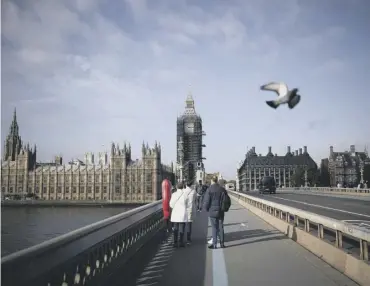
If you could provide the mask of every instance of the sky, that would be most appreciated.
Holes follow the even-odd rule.
[[[266,154],[270,145],[273,153],[285,154],[288,145],[294,150],[306,145],[310,154],[317,162],[328,156],[330,144],[336,150],[345,151],[353,143],[360,152],[370,143],[370,96],[368,90],[370,78],[370,38],[366,37],[370,23],[370,2],[366,0],[328,0],[324,1],[274,0],[206,0],[200,1],[172,0],[125,0],[119,1],[97,0],[32,1],[4,0],[2,4],[1,31],[2,48],[1,79],[1,134],[3,142],[9,130],[14,108],[16,108],[22,139],[38,146],[38,161],[51,161],[55,155],[62,154],[65,161],[75,158],[83,159],[85,152],[99,152],[110,149],[111,142],[131,142],[133,158],[140,158],[142,140],[153,146],[156,140],[162,144],[162,161],[167,164],[176,159],[176,118],[184,112],[187,93],[192,92],[197,113],[201,115],[205,132],[204,142],[207,146],[204,150],[206,172],[221,172],[225,178],[235,178],[237,163],[244,159],[249,147],[255,146],[257,153]],[[260,86],[271,81],[285,81],[289,88],[297,87],[302,97],[299,105],[291,111],[286,105],[273,110],[264,101],[276,98],[275,92],[260,91]]]

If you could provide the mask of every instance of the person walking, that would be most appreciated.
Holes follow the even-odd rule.
[[[224,219],[225,213],[229,210],[231,203],[230,197],[228,195],[226,190],[218,184],[218,180],[217,176],[213,176],[211,180],[211,185],[208,189],[205,196],[204,202],[204,206],[209,215],[212,228],[212,244],[207,247],[213,249],[217,249],[217,239],[219,236],[220,243],[220,247],[223,248],[225,247],[224,240]]]
[[[163,215],[165,226],[165,228],[166,232],[170,232],[171,228],[172,230],[170,219],[170,204],[169,206],[171,195],[171,190],[172,186],[170,181],[168,179],[164,179],[162,182],[162,205]]]
[[[192,181],[191,183],[190,181],[186,183],[186,187],[184,191],[184,195],[186,199],[187,222],[186,224],[187,232],[187,244],[190,245],[191,243],[192,228],[192,224],[195,218],[196,210],[195,211],[196,205],[196,193],[194,189],[192,187]]]
[[[202,183],[202,180],[199,180],[199,182],[196,187],[196,207],[198,212],[200,212],[202,209],[203,199],[205,191],[204,193],[204,191],[205,189]]]
[[[174,242],[173,247],[177,248],[178,247],[185,247],[184,240],[184,234],[186,222],[188,221],[188,216],[187,205],[184,187],[183,183],[179,182],[177,185],[177,191],[172,194],[170,202],[170,208],[172,209],[171,216],[171,221],[173,224],[173,238]]]

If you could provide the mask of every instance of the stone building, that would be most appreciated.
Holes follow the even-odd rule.
[[[290,146],[287,147],[287,152],[283,157],[272,153],[271,147],[268,147],[268,153],[264,156],[256,154],[255,147],[252,147],[247,153],[243,162],[237,170],[238,182],[238,187],[240,191],[247,191],[256,189],[261,179],[265,176],[274,176],[277,186],[291,187],[294,185],[292,178],[296,170],[300,168],[305,171],[305,180],[307,184],[307,171],[311,169],[317,169],[317,165],[307,152],[307,147],[300,148],[293,153],[292,154]]]
[[[330,146],[330,151],[327,166],[330,179],[330,186],[336,186],[339,184],[344,187],[356,187],[360,183],[364,183],[364,171],[366,167],[370,165],[370,160],[368,155],[367,150],[360,152],[356,151],[355,145],[351,145],[349,151],[339,152],[334,152],[333,146]]]
[[[73,160],[67,164],[63,164],[61,156],[57,156],[53,163],[37,163],[36,158],[36,147],[30,148],[28,144],[24,146],[19,133],[19,129],[15,111],[11,125],[9,134],[4,142],[4,153],[1,164],[1,187],[2,195],[19,195],[34,194],[44,200],[98,200],[115,201],[131,203],[143,203],[157,200],[161,198],[161,183],[163,179],[167,178],[174,183],[174,177],[173,166],[167,166],[161,163],[161,146],[157,143],[151,148],[143,143],[141,160],[132,160],[131,155],[131,146],[125,143],[122,149],[118,144],[112,143],[109,160],[107,152],[99,153],[98,162],[94,161],[93,153],[86,153],[85,162],[77,159]]]

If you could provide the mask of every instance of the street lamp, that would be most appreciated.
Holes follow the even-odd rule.
[[[305,187],[309,186],[308,185],[308,172],[306,167],[304,174],[305,183]]]
[[[363,180],[364,168],[364,162],[362,161],[360,161],[360,183],[363,184]]]

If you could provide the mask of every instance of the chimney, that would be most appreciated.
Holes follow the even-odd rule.
[[[252,150],[252,152],[255,153],[255,147],[253,145]]]
[[[295,150],[295,156],[298,156],[298,150]]]
[[[355,153],[355,145],[350,145],[350,151],[351,153]]]
[[[272,149],[270,145],[268,148],[268,152],[269,154],[273,152],[271,152]]]
[[[299,148],[299,155],[302,155],[302,148]]]
[[[333,150],[333,146],[330,146],[330,155],[331,155],[335,152]]]
[[[307,146],[305,146],[303,147],[304,153],[305,154],[307,154]]]
[[[289,145],[287,148],[287,153],[291,153],[291,147]]]

